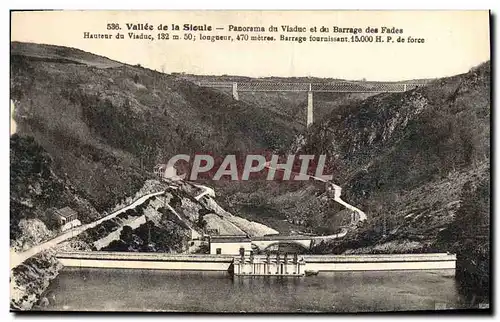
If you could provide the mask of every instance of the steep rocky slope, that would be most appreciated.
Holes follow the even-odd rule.
[[[30,247],[54,236],[57,225],[52,211],[68,206],[79,212],[81,221],[85,223],[97,219],[99,215],[93,205],[85,199],[85,194],[71,183],[64,174],[59,175],[55,172],[54,159],[31,137],[24,137],[14,134],[10,140],[10,237],[11,245],[17,249],[25,249]]]
[[[412,220],[418,223],[411,228],[415,235],[423,234],[429,236],[435,235],[438,229],[450,221],[463,184],[470,180],[477,182],[489,176],[490,124],[490,64],[486,63],[467,73],[435,81],[424,87],[400,94],[383,94],[371,97],[357,105],[349,105],[332,113],[329,118],[311,130],[301,151],[307,153],[326,153],[334,159],[336,169],[335,180],[343,186],[350,200],[355,200],[376,221],[383,214],[392,226],[405,226],[401,223]],[[423,219],[428,217],[431,222],[424,223]],[[402,227],[398,232],[406,231]]]
[[[280,122],[280,116],[262,108],[240,101],[236,101],[224,94],[207,88],[201,88],[189,81],[136,66],[126,65],[74,49],[45,45],[19,43],[13,42],[11,46],[11,97],[15,105],[14,116],[17,134],[21,136],[32,136],[52,157],[59,176],[64,174],[82,190],[101,212],[140,188],[155,164],[165,162],[172,156],[179,153],[191,154],[207,152],[221,154],[258,149],[280,149],[287,146],[296,133]]]
[[[337,171],[334,180],[344,187],[347,198],[356,204],[368,214],[370,220],[344,239],[328,244],[319,245],[315,251],[322,253],[379,253],[445,251],[458,253],[457,276],[477,292],[488,293],[489,286],[490,200],[490,125],[491,119],[490,84],[491,80],[490,63],[486,62],[464,74],[437,80],[424,87],[400,94],[383,94],[371,97],[359,104],[346,106],[332,113],[330,117],[309,132],[300,151],[310,153],[326,153],[334,158]],[[320,214],[319,218],[327,218],[335,214]]]
[[[21,265],[10,271],[10,298],[11,296],[10,308],[14,310],[28,310],[32,308],[32,306],[40,300],[40,296],[44,290],[48,287],[51,280],[57,276],[58,272],[62,267],[55,258],[53,253],[48,253],[46,252],[31,258]]]

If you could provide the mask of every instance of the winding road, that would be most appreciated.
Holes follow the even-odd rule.
[[[323,182],[329,185],[328,189],[329,188],[333,189],[334,194],[333,196],[333,200],[356,213],[355,221],[350,224],[355,225],[359,222],[367,220],[367,215],[363,211],[356,207],[348,203],[341,199],[342,188],[335,184],[322,178],[316,177],[311,175],[294,172],[292,173],[298,174],[305,175],[318,181]],[[318,241],[323,241],[340,238],[344,237],[348,231],[346,227],[342,227],[340,232],[336,234],[332,235],[324,236],[318,236],[312,237]],[[265,166],[265,167],[269,169],[280,170],[284,170],[268,166],[270,165],[268,161]]]
[[[143,203],[151,197],[163,194],[164,190],[159,192],[149,193],[139,198],[130,204],[100,219],[88,224],[73,228],[44,243],[35,246],[26,251],[20,252],[10,251],[10,265],[11,269],[19,265],[26,260],[39,253],[48,250],[69,239],[77,236],[88,229],[95,227],[101,223],[117,216],[118,215]],[[356,220],[353,224],[367,219],[366,213],[344,201],[340,198],[342,189],[341,187],[321,178],[308,175],[309,177],[319,181],[327,183],[334,191],[333,200],[356,213]],[[338,234],[325,236],[317,236],[313,238],[319,241],[340,238],[344,237],[347,233],[347,230],[344,226]],[[202,185],[195,185],[203,191],[194,198],[199,201],[203,196],[208,195],[213,197],[215,193],[213,189]],[[182,220],[178,213],[169,205],[168,207],[178,218]],[[266,163],[267,168],[271,169],[271,167]],[[272,169],[279,170],[277,168]]]
[[[120,214],[141,204],[150,198],[164,193],[164,191],[147,194],[139,198],[130,204],[102,218],[91,223],[80,226],[67,231],[50,240],[19,253],[12,250],[10,252],[10,265],[11,269],[19,265],[26,260],[35,255],[41,252],[49,249],[69,239],[77,236],[88,229],[96,226],[103,222],[113,218]]]

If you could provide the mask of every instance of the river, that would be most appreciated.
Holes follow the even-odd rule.
[[[109,269],[64,268],[44,294],[51,302],[41,310],[57,310],[67,311],[78,310],[101,311],[165,311],[198,312],[360,312],[364,311],[425,310],[465,308],[464,299],[460,294],[454,277],[442,271],[344,272],[322,272],[316,276],[296,278],[256,277],[232,277],[226,272],[203,272]]]

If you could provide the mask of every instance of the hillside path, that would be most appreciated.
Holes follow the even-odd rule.
[[[26,260],[41,252],[49,249],[69,239],[77,236],[88,229],[96,226],[103,222],[113,218],[120,214],[141,204],[150,198],[164,193],[164,191],[147,194],[139,198],[130,204],[102,218],[91,223],[80,226],[67,231],[50,240],[19,253],[11,250],[10,255],[10,265],[11,269],[19,265]]]
[[[302,174],[319,181],[328,184],[330,189],[332,187],[334,193],[333,200],[342,205],[348,209],[354,211],[357,215],[355,218],[355,224],[361,221],[365,221],[367,219],[367,215],[363,211],[341,199],[341,195],[342,189],[341,187],[333,183],[322,178],[317,177],[306,174]],[[338,236],[334,238],[340,238],[344,236],[348,232],[343,230],[338,234],[331,236]],[[280,169],[269,166],[269,162],[267,162],[265,166],[267,168],[276,170],[280,170]]]

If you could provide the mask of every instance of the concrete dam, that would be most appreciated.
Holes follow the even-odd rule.
[[[261,273],[253,275],[273,275],[278,274],[280,265],[288,261],[292,262],[291,258],[287,260],[282,256],[278,258],[261,255],[250,256],[202,254],[176,254],[154,253],[120,252],[103,252],[99,251],[85,252],[59,252],[56,257],[64,267],[97,268],[117,268],[140,269],[209,271],[229,271],[235,262],[249,264]],[[456,255],[444,253],[430,253],[426,254],[402,254],[380,255],[298,255],[297,260],[303,263],[301,267],[302,272],[307,271],[381,271],[404,270],[448,270],[454,275],[456,263]],[[273,269],[263,270],[256,266],[274,264]],[[252,275],[250,271],[248,275]]]

